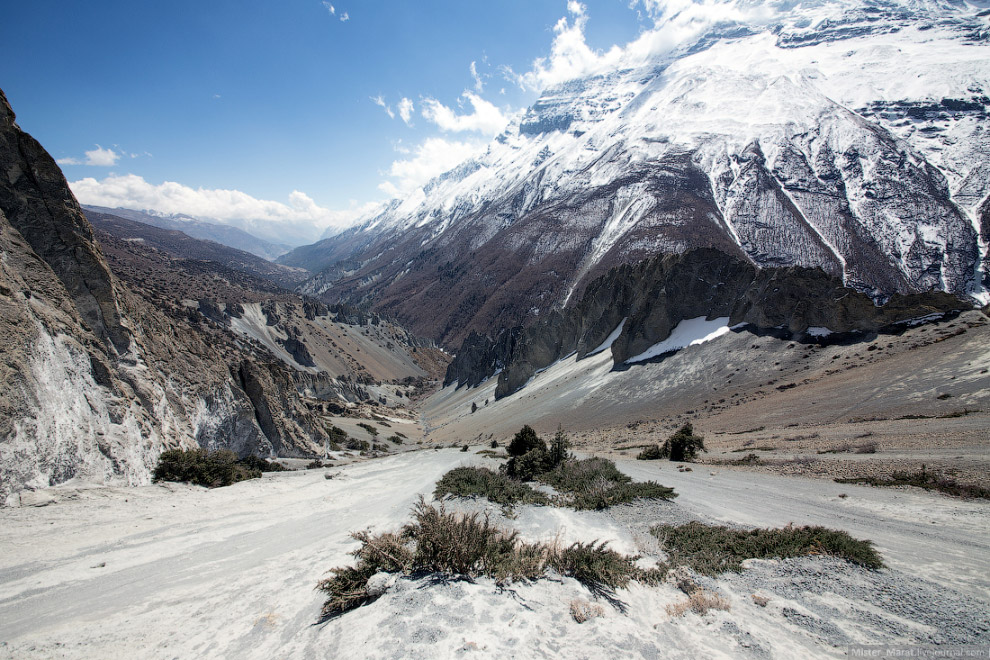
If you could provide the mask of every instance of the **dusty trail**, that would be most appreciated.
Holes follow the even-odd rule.
[[[696,465],[691,472],[678,472],[670,462],[616,461],[621,469],[638,481],[653,480],[674,488],[679,494],[677,503],[692,513],[724,523],[752,526],[819,525],[844,530],[855,537],[872,540],[883,555],[888,566],[946,585],[979,598],[990,599],[990,505],[985,501],[967,501],[906,489],[888,489],[835,483],[826,481]]]
[[[356,546],[347,533],[366,528],[395,529],[408,520],[410,507],[447,469],[481,459],[449,449],[421,451],[325,470],[278,474],[214,491],[175,485],[127,489],[59,490],[56,505],[0,510],[0,658],[179,658],[452,657],[471,650],[473,657],[596,657],[630,653],[644,657],[716,655],[758,657],[818,654],[841,655],[840,640],[899,639],[909,631],[863,625],[862,605],[882,589],[898,590],[899,579],[915,581],[898,603],[924,601],[943,615],[963,616],[968,636],[983,625],[972,619],[990,599],[990,506],[928,494],[838,485],[826,481],[722,469],[678,473],[671,463],[620,462],[620,467],[638,479],[654,479],[679,491],[676,514],[749,525],[823,524],[875,541],[892,570],[873,574],[834,560],[766,563],[713,585],[732,601],[732,610],[696,619],[670,620],[664,606],[684,597],[672,587],[633,587],[622,595],[630,607],[625,615],[608,608],[603,619],[579,625],[569,618],[568,604],[589,594],[572,579],[546,580],[501,592],[491,583],[403,581],[376,603],[323,625],[315,625],[323,596],[312,588],[328,568],[350,562],[347,552]],[[634,551],[633,537],[621,521],[632,515],[527,507],[508,523],[535,537],[548,537],[563,528],[562,541],[609,539],[618,550]],[[771,594],[794,590],[798,579],[820,582],[815,592],[775,595],[768,610],[752,605],[750,594],[762,589]],[[815,630],[787,618],[788,608],[811,612],[842,629]],[[815,599],[842,581],[843,599]],[[888,628],[900,620],[893,615],[884,619]],[[923,622],[936,614],[910,615]]]
[[[313,626],[322,600],[313,587],[327,569],[351,560],[346,553],[356,545],[347,533],[373,526],[396,526],[405,521],[418,493],[431,493],[435,482],[446,470],[464,461],[464,455],[457,451],[417,452],[347,467],[335,480],[325,480],[326,469],[275,475],[211,491],[181,486],[82,491],[76,499],[44,508],[0,509],[0,656],[23,657],[136,657],[219,657],[274,657],[290,646],[306,656],[317,653],[320,628]]]

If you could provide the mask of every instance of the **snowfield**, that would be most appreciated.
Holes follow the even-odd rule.
[[[841,657],[852,643],[990,643],[990,506],[921,493],[875,489],[728,470],[678,473],[670,463],[620,463],[635,479],[653,478],[681,493],[675,503],[633,504],[598,513],[523,506],[510,520],[494,507],[463,501],[450,503],[451,508],[483,509],[530,540],[605,540],[622,552],[658,553],[645,529],[658,522],[680,523],[693,519],[747,525],[824,524],[875,541],[890,568],[873,572],[822,556],[783,561],[752,561],[742,574],[698,581],[727,600],[731,610],[671,617],[664,608],[686,598],[671,584],[618,591],[615,601],[598,600],[574,579],[557,578],[500,589],[489,580],[444,580],[434,576],[400,579],[376,602],[332,620],[318,624],[322,595],[313,588],[327,569],[350,562],[351,531],[396,529],[408,521],[411,506],[449,468],[483,460],[473,454],[448,449],[421,451],[335,468],[278,474],[216,490],[177,485],[56,490],[35,495],[39,506],[0,509],[0,658],[271,658],[364,657],[368,658]],[[603,615],[579,625],[569,614],[575,600],[599,603]],[[753,602],[753,594],[770,599],[764,608]]]

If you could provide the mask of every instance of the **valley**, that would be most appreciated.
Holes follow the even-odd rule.
[[[249,116],[290,92],[251,86],[249,108],[228,92],[210,91],[167,119],[140,112],[158,132],[240,107],[197,139],[238,136],[227,148],[194,154],[201,187],[109,170],[101,182],[87,168],[158,167],[151,152],[121,145],[52,153],[21,127],[3,90],[0,100],[0,658],[726,658],[855,657],[879,649],[952,655],[990,645],[990,50],[990,11],[984,0],[835,0],[783,3],[632,3],[639,36],[603,52],[584,43],[588,6],[573,1],[552,28],[554,50],[525,73],[477,59],[456,111],[432,96],[400,97],[342,86],[331,107],[360,98],[405,131],[436,130],[418,146],[394,138],[383,200],[362,202],[351,172],[296,161],[312,141],[334,134],[335,158],[356,172],[374,162],[340,133],[369,131],[374,118],[359,116],[345,130],[333,124],[331,108],[293,100],[321,118],[311,136],[297,133],[298,114]],[[288,197],[288,205],[233,189],[237,160],[253,163],[256,189]],[[280,178],[283,170],[340,198],[332,210]],[[360,29],[362,18],[324,1],[317,9],[338,28]],[[526,106],[492,105],[496,70]],[[173,133],[155,146],[163,162],[191,145]]]

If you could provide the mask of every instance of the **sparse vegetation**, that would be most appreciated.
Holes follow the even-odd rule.
[[[539,480],[551,486],[562,493],[562,504],[579,509],[601,509],[617,504],[630,502],[636,498],[659,499],[671,499],[677,496],[672,489],[653,482],[632,482],[632,479],[618,470],[613,462],[602,458],[590,458],[582,460],[567,460],[549,472],[540,475]]]
[[[922,465],[922,469],[914,472],[902,471],[893,472],[890,477],[876,477],[836,478],[834,482],[848,484],[862,484],[883,487],[912,486],[953,496],[969,499],[990,499],[990,489],[975,485],[963,484],[950,477],[945,476],[937,472],[928,470]]]
[[[550,503],[549,498],[544,494],[517,480],[512,479],[503,474],[481,467],[460,467],[447,472],[436,485],[434,496],[440,498],[446,495],[452,495],[458,497],[471,497],[482,496],[495,503],[507,506],[518,504],[528,504],[545,505]]]
[[[866,568],[877,569],[883,567],[882,560],[870,542],[855,539],[845,532],[814,526],[743,530],[692,522],[679,526],[661,525],[651,528],[651,533],[659,539],[668,557],[668,564],[687,566],[698,573],[710,576],[729,571],[740,572],[742,560],[749,559],[789,558],[811,555],[829,555],[839,557]]]
[[[403,442],[403,439],[397,435],[393,435],[389,437],[388,436],[387,440],[395,444],[400,444],[400,446]]]
[[[371,444],[367,441],[354,438],[347,438],[347,439],[344,445],[347,449],[357,451],[366,451],[371,448]]]
[[[372,437],[377,437],[379,432],[377,428],[373,425],[363,422],[361,422],[356,425],[366,430]]]
[[[637,460],[659,460],[664,458],[663,454],[659,445],[655,444],[643,449],[637,456]]]
[[[289,469],[276,461],[270,461],[254,455],[250,455],[240,460],[240,463],[252,470],[257,470],[263,472],[276,472],[289,471]]]
[[[229,450],[220,450],[211,452],[201,448],[188,450],[178,449],[168,450],[162,453],[153,474],[153,481],[185,482],[212,488],[228,486],[243,480],[261,477],[261,470],[247,466],[239,460],[236,454]]]
[[[467,578],[488,577],[500,584],[541,579],[549,568],[578,580],[594,591],[608,593],[646,574],[634,564],[636,558],[622,555],[608,548],[606,543],[575,544],[564,549],[552,544],[531,544],[520,541],[517,532],[502,529],[482,515],[448,513],[443,506],[428,505],[422,498],[413,510],[414,521],[398,532],[373,536],[366,531],[351,535],[363,545],[352,554],[357,558],[356,566],[330,569],[331,576],[319,582],[316,587],[329,595],[321,611],[324,618],[338,615],[372,601],[380,595],[383,590],[369,588],[369,579],[381,572],[406,575],[422,572]]]
[[[600,509],[617,504],[630,502],[636,498],[669,499],[677,496],[672,489],[653,482],[636,482],[618,470],[612,461],[600,458],[575,460],[568,450],[569,442],[563,430],[559,428],[549,446],[526,425],[515,437],[509,447],[510,460],[500,468],[499,480],[493,477],[494,473],[484,468],[458,468],[448,473],[438,482],[437,495],[450,494],[461,496],[484,496],[496,503],[511,505],[518,502],[507,500],[506,492],[515,492],[527,481],[539,481],[554,488],[560,494],[555,498],[533,503],[552,503],[577,509]],[[526,447],[530,448],[523,453],[514,453]],[[518,503],[527,503],[524,498]]]

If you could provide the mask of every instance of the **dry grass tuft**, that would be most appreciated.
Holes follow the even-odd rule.
[[[700,589],[698,589],[691,594],[686,601],[681,602],[668,605],[665,611],[672,617],[681,617],[689,611],[702,616],[711,610],[715,610],[730,611],[730,604],[725,598],[717,594]]]
[[[593,618],[604,616],[604,608],[599,604],[582,599],[573,599],[570,604],[570,612],[573,619],[580,624],[585,622]]]

